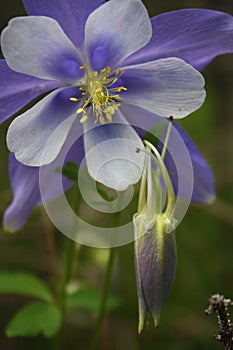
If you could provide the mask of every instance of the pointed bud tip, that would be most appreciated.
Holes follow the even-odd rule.
[[[138,334],[140,335],[142,332],[143,328],[140,324],[138,327]]]
[[[155,315],[157,316],[153,316],[153,321],[155,329],[156,327],[157,329],[159,325],[160,315]]]

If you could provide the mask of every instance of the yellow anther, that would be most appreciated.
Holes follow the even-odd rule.
[[[88,118],[88,115],[85,114],[80,120],[80,122],[81,124],[85,122]]]
[[[79,114],[84,112],[84,109],[83,108],[79,108],[76,112],[78,114]]]
[[[123,86],[117,87],[111,87],[116,84],[119,78],[123,73],[120,68],[116,69],[115,74],[112,74],[110,66],[105,67],[99,72],[95,71],[91,72],[88,71],[88,66],[85,64],[79,68],[85,70],[86,77],[86,81],[80,80],[80,88],[81,98],[71,97],[70,100],[74,102],[83,101],[83,105],[77,109],[76,114],[83,114],[80,120],[80,123],[84,123],[89,117],[92,112],[95,118],[94,123],[95,125],[98,121],[100,124],[111,123],[115,113],[119,108],[121,104],[118,102],[122,100],[119,93],[128,89]]]
[[[110,114],[106,113],[106,117],[108,122],[111,123],[112,121],[112,114]]]
[[[114,85],[118,79],[118,77],[116,77],[112,82],[111,86],[112,85]]]
[[[105,124],[105,120],[102,114],[99,116],[99,120],[101,124]]]
[[[122,98],[118,95],[114,95],[114,99],[120,101],[121,99]]]

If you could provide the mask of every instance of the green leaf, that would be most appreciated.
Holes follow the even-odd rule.
[[[57,168],[56,171],[61,173],[69,179],[73,181],[77,181],[78,177],[79,166],[75,163],[71,162],[66,162],[63,168]]]
[[[75,293],[68,296],[68,307],[71,308],[78,308],[83,309],[89,311],[98,311],[100,306],[101,298],[101,293],[97,290],[90,287],[83,287],[76,291]],[[108,298],[107,305],[107,309],[110,310],[115,308],[119,306],[120,302],[119,298],[109,295]]]
[[[43,302],[34,302],[21,309],[20,311],[16,313],[8,325],[6,329],[6,335],[9,337],[25,336],[29,337],[33,337],[41,334],[45,337],[48,338],[52,337],[58,332],[61,325],[62,319],[60,311],[54,306],[50,304]]]
[[[101,197],[106,201],[111,202],[116,199],[118,195],[116,191],[115,190],[108,187],[101,183],[97,182],[96,183],[96,188]]]
[[[0,293],[11,293],[24,295],[41,299],[47,301],[51,301],[52,297],[51,293],[47,285],[40,279],[34,275],[29,273],[19,272],[0,272]]]
[[[147,132],[143,138],[143,139],[148,141],[154,145],[156,148],[157,144],[158,146],[159,140],[162,136],[166,128],[167,123],[167,119],[156,124]]]

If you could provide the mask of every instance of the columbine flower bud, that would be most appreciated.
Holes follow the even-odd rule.
[[[174,278],[176,266],[176,245],[174,232],[171,232],[174,225],[173,210],[174,212],[175,197],[172,185],[167,171],[163,161],[157,150],[150,144],[146,141],[146,156],[139,198],[138,212],[134,217],[135,247],[135,264],[139,305],[139,324],[138,329],[140,334],[144,326],[146,319],[152,319],[156,327],[158,325],[161,309],[168,296]],[[167,189],[167,193],[166,208],[162,212],[162,192],[160,182],[161,171],[164,178]],[[158,167],[156,171],[151,168],[151,157],[153,157],[151,150],[155,153]]]

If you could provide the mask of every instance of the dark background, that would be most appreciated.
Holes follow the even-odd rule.
[[[217,199],[213,205],[204,205],[192,204],[185,218],[177,230],[178,266],[174,285],[163,311],[159,328],[145,330],[141,336],[137,335],[137,303],[134,274],[132,245],[118,248],[118,258],[111,289],[123,300],[121,306],[107,316],[104,326],[101,349],[114,349],[145,350],[149,349],[166,350],[213,350],[223,349],[222,345],[213,340],[213,334],[217,332],[216,317],[212,315],[207,317],[204,312],[211,294],[218,292],[233,298],[233,265],[232,261],[233,239],[233,89],[233,55],[225,55],[214,60],[203,73],[206,79],[207,99],[205,105],[191,116],[181,122],[182,126],[188,131],[212,167],[216,179]],[[46,236],[40,210],[36,210],[30,220],[20,232],[13,234],[7,234],[0,230],[0,269],[14,271],[18,270],[31,271],[48,280],[51,273],[48,242]],[[6,350],[50,349],[52,344],[40,337],[33,339],[7,339],[4,334],[4,328],[11,317],[28,299],[16,296],[0,295],[0,348]],[[106,258],[106,251],[82,247],[77,273],[79,278],[101,288]],[[176,9],[196,7],[209,8],[233,13],[233,0],[200,0],[154,1],[144,0],[151,16]],[[69,315],[66,332],[66,347],[73,349],[86,349],[93,325],[94,315],[77,312]],[[11,198],[11,194],[7,171],[7,154],[5,142],[5,135],[9,121],[2,126],[0,142],[1,155],[0,162],[1,171],[0,192],[0,210],[2,215]],[[4,28],[10,18],[25,14],[21,1],[0,1],[0,28]],[[59,257],[63,238],[61,234],[55,231],[54,243]]]

